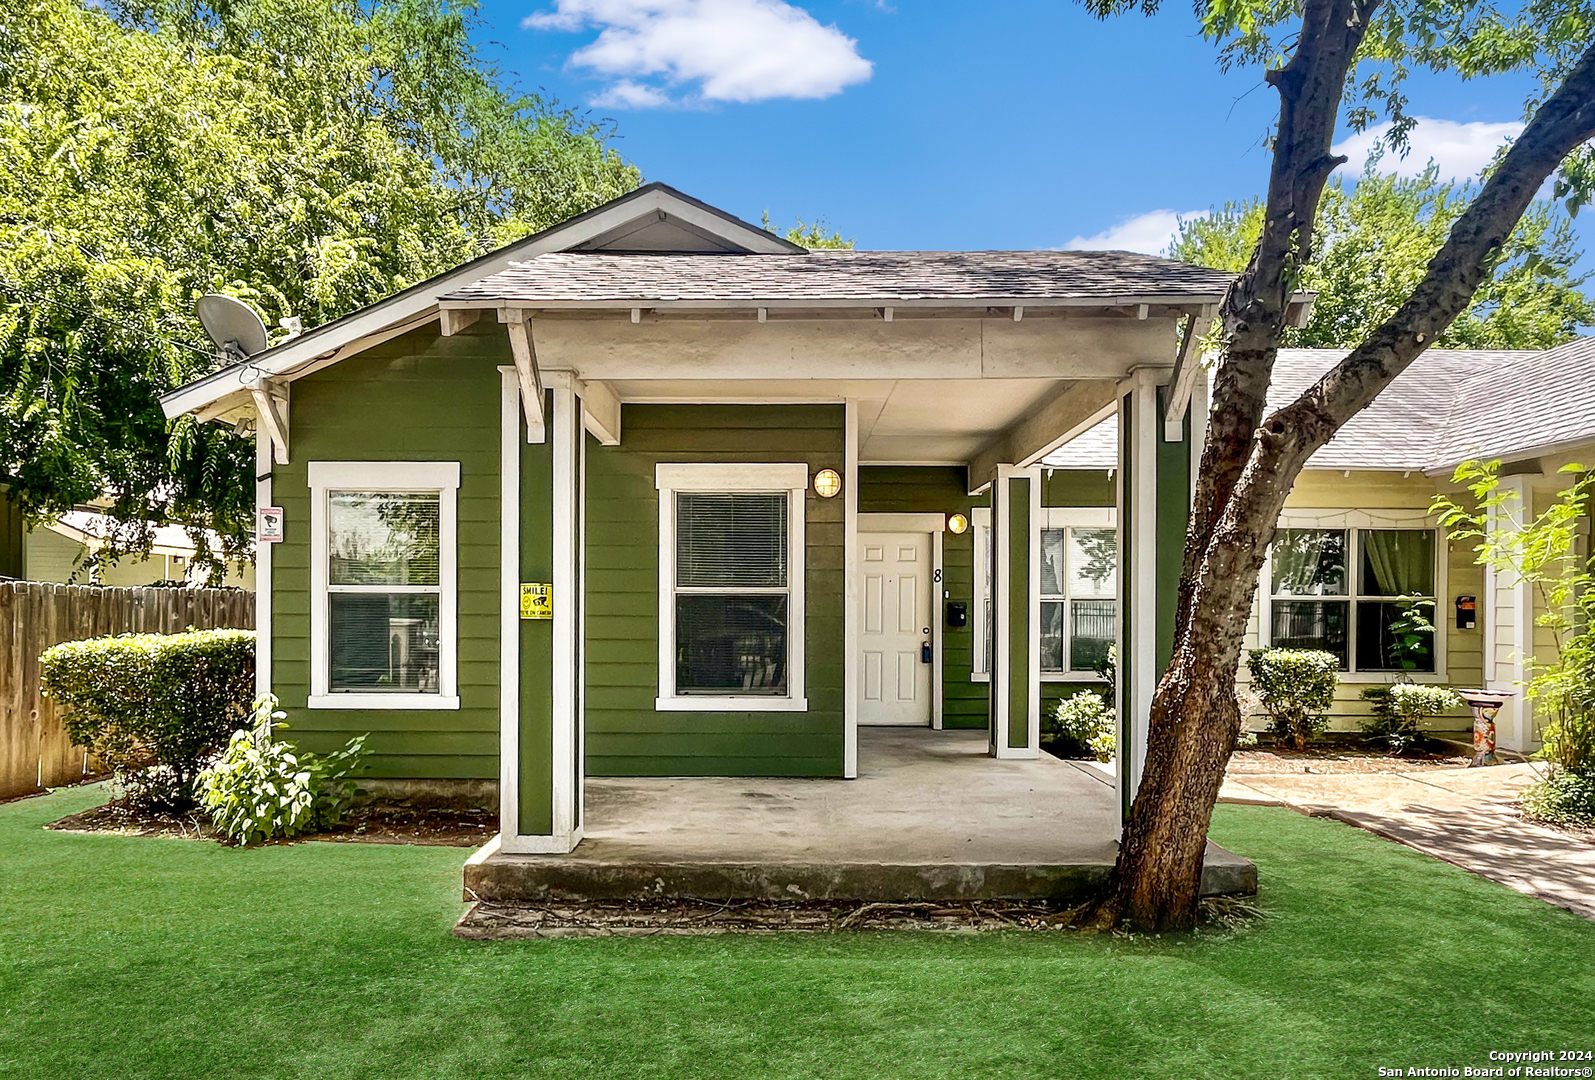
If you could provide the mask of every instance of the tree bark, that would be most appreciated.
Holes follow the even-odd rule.
[[[1234,683],[1259,573],[1287,495],[1308,459],[1415,359],[1465,307],[1536,192],[1568,154],[1595,135],[1595,45],[1585,53],[1556,92],[1543,103],[1452,231],[1409,300],[1336,367],[1289,405],[1260,422],[1275,355],[1283,334],[1296,269],[1311,256],[1311,224],[1328,175],[1342,160],[1328,152],[1346,81],[1376,0],[1360,5],[1348,0],[1309,0],[1299,46],[1287,67],[1268,76],[1281,96],[1281,116],[1263,234],[1249,266],[1228,292],[1222,309],[1226,352],[1215,379],[1215,400],[1186,542],[1172,659],[1154,694],[1143,777],[1124,830],[1108,896],[1098,910],[1098,922],[1152,930],[1189,928],[1195,921],[1207,829],[1241,724]]]

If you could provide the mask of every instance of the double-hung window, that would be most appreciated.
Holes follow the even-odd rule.
[[[1041,537],[1041,594],[1040,627],[1041,669],[1045,675],[1088,676],[1106,662],[1117,633],[1117,535],[1112,523],[1112,511],[1071,508],[1043,510],[1045,522]]]
[[[1273,647],[1326,650],[1338,657],[1342,671],[1436,673],[1438,656],[1433,632],[1422,628],[1436,617],[1438,543],[1431,528],[1380,528],[1359,526],[1336,528],[1281,527],[1271,548],[1266,581],[1269,586],[1267,637]]]
[[[803,592],[804,518],[807,466],[800,464],[661,464],[655,472],[660,498],[660,641],[658,709],[666,710],[768,711],[805,709]]]
[[[971,530],[973,542],[974,604],[972,623],[973,630],[972,681],[988,681],[995,663],[995,538],[991,507],[976,506],[971,509]]]
[[[456,683],[456,501],[460,467],[454,462],[311,462],[308,468],[311,493],[311,614],[312,684],[309,705],[314,708],[458,709]]]

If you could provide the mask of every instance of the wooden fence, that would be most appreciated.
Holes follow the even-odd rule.
[[[255,619],[255,594],[238,590],[171,588],[107,588],[7,581],[0,582],[0,799],[81,779],[89,765],[84,750],[71,744],[49,698],[41,696],[39,655],[55,643],[132,632],[174,633],[193,628],[230,627],[252,629]]]

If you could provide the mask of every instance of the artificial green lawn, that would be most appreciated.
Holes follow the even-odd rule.
[[[246,851],[201,842],[45,832],[40,825],[103,799],[99,789],[76,789],[0,806],[0,1078],[217,1078],[771,1077],[1368,1077],[1381,1065],[1482,1065],[1489,1049],[1595,1049],[1595,924],[1346,826],[1277,809],[1219,807],[1214,838],[1261,864],[1263,922],[1235,934],[1133,941],[1065,933],[808,935],[484,943],[453,940],[463,850],[318,842]]]

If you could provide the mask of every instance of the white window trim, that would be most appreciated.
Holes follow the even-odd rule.
[[[311,688],[307,707],[316,709],[425,710],[456,710],[460,708],[457,685],[457,497],[460,473],[459,462],[427,461],[312,461],[307,467],[311,501]],[[404,492],[436,492],[440,495],[439,556],[439,690],[435,693],[334,693],[330,691],[328,556],[328,495],[333,490]]]
[[[1371,529],[1432,531],[1435,535],[1434,610],[1429,619],[1435,626],[1435,668],[1434,672],[1366,671],[1355,670],[1357,600],[1370,598],[1357,594],[1355,576],[1360,568],[1361,540],[1353,530],[1348,555],[1348,595],[1329,599],[1348,601],[1348,670],[1337,672],[1341,683],[1359,685],[1388,684],[1402,674],[1419,684],[1446,684],[1451,681],[1448,672],[1449,623],[1442,617],[1441,605],[1448,593],[1448,541],[1445,533],[1426,512],[1417,510],[1374,511],[1331,509],[1293,509],[1282,513],[1277,527],[1284,528],[1361,530]],[[1272,548],[1266,554],[1258,582],[1258,640],[1260,648],[1272,647]]]
[[[985,583],[987,571],[984,531],[993,528],[992,509],[988,506],[973,506],[970,513],[970,533],[972,537],[973,555],[972,593],[970,607],[970,615],[972,632],[971,681],[977,683],[990,683],[991,673],[986,668],[987,645],[986,640],[986,608]]]
[[[1081,528],[1090,529],[1117,529],[1115,507],[1054,507],[1042,509],[1040,530]],[[1104,679],[1096,671],[1075,669],[1060,671],[1049,671],[1043,668],[1041,672],[1041,681],[1045,683],[1104,683]],[[1118,571],[1116,566],[1112,581],[1112,590],[1108,596],[1082,599],[1110,600],[1118,604]],[[1067,642],[1067,629],[1070,606],[1074,598],[1065,593],[1061,601],[1065,606],[1065,651],[1069,650]],[[1041,603],[1059,602],[1058,598],[1041,594]],[[1066,547],[1065,560],[1069,556]]]
[[[656,465],[656,485],[659,501],[659,608],[658,694],[654,708],[660,712],[807,712],[808,706],[805,694],[805,647],[806,627],[804,599],[806,554],[805,504],[808,485],[808,464],[801,463],[663,463]],[[788,613],[788,684],[786,696],[722,695],[676,695],[675,681],[675,492],[785,492],[788,497],[789,606]]]

